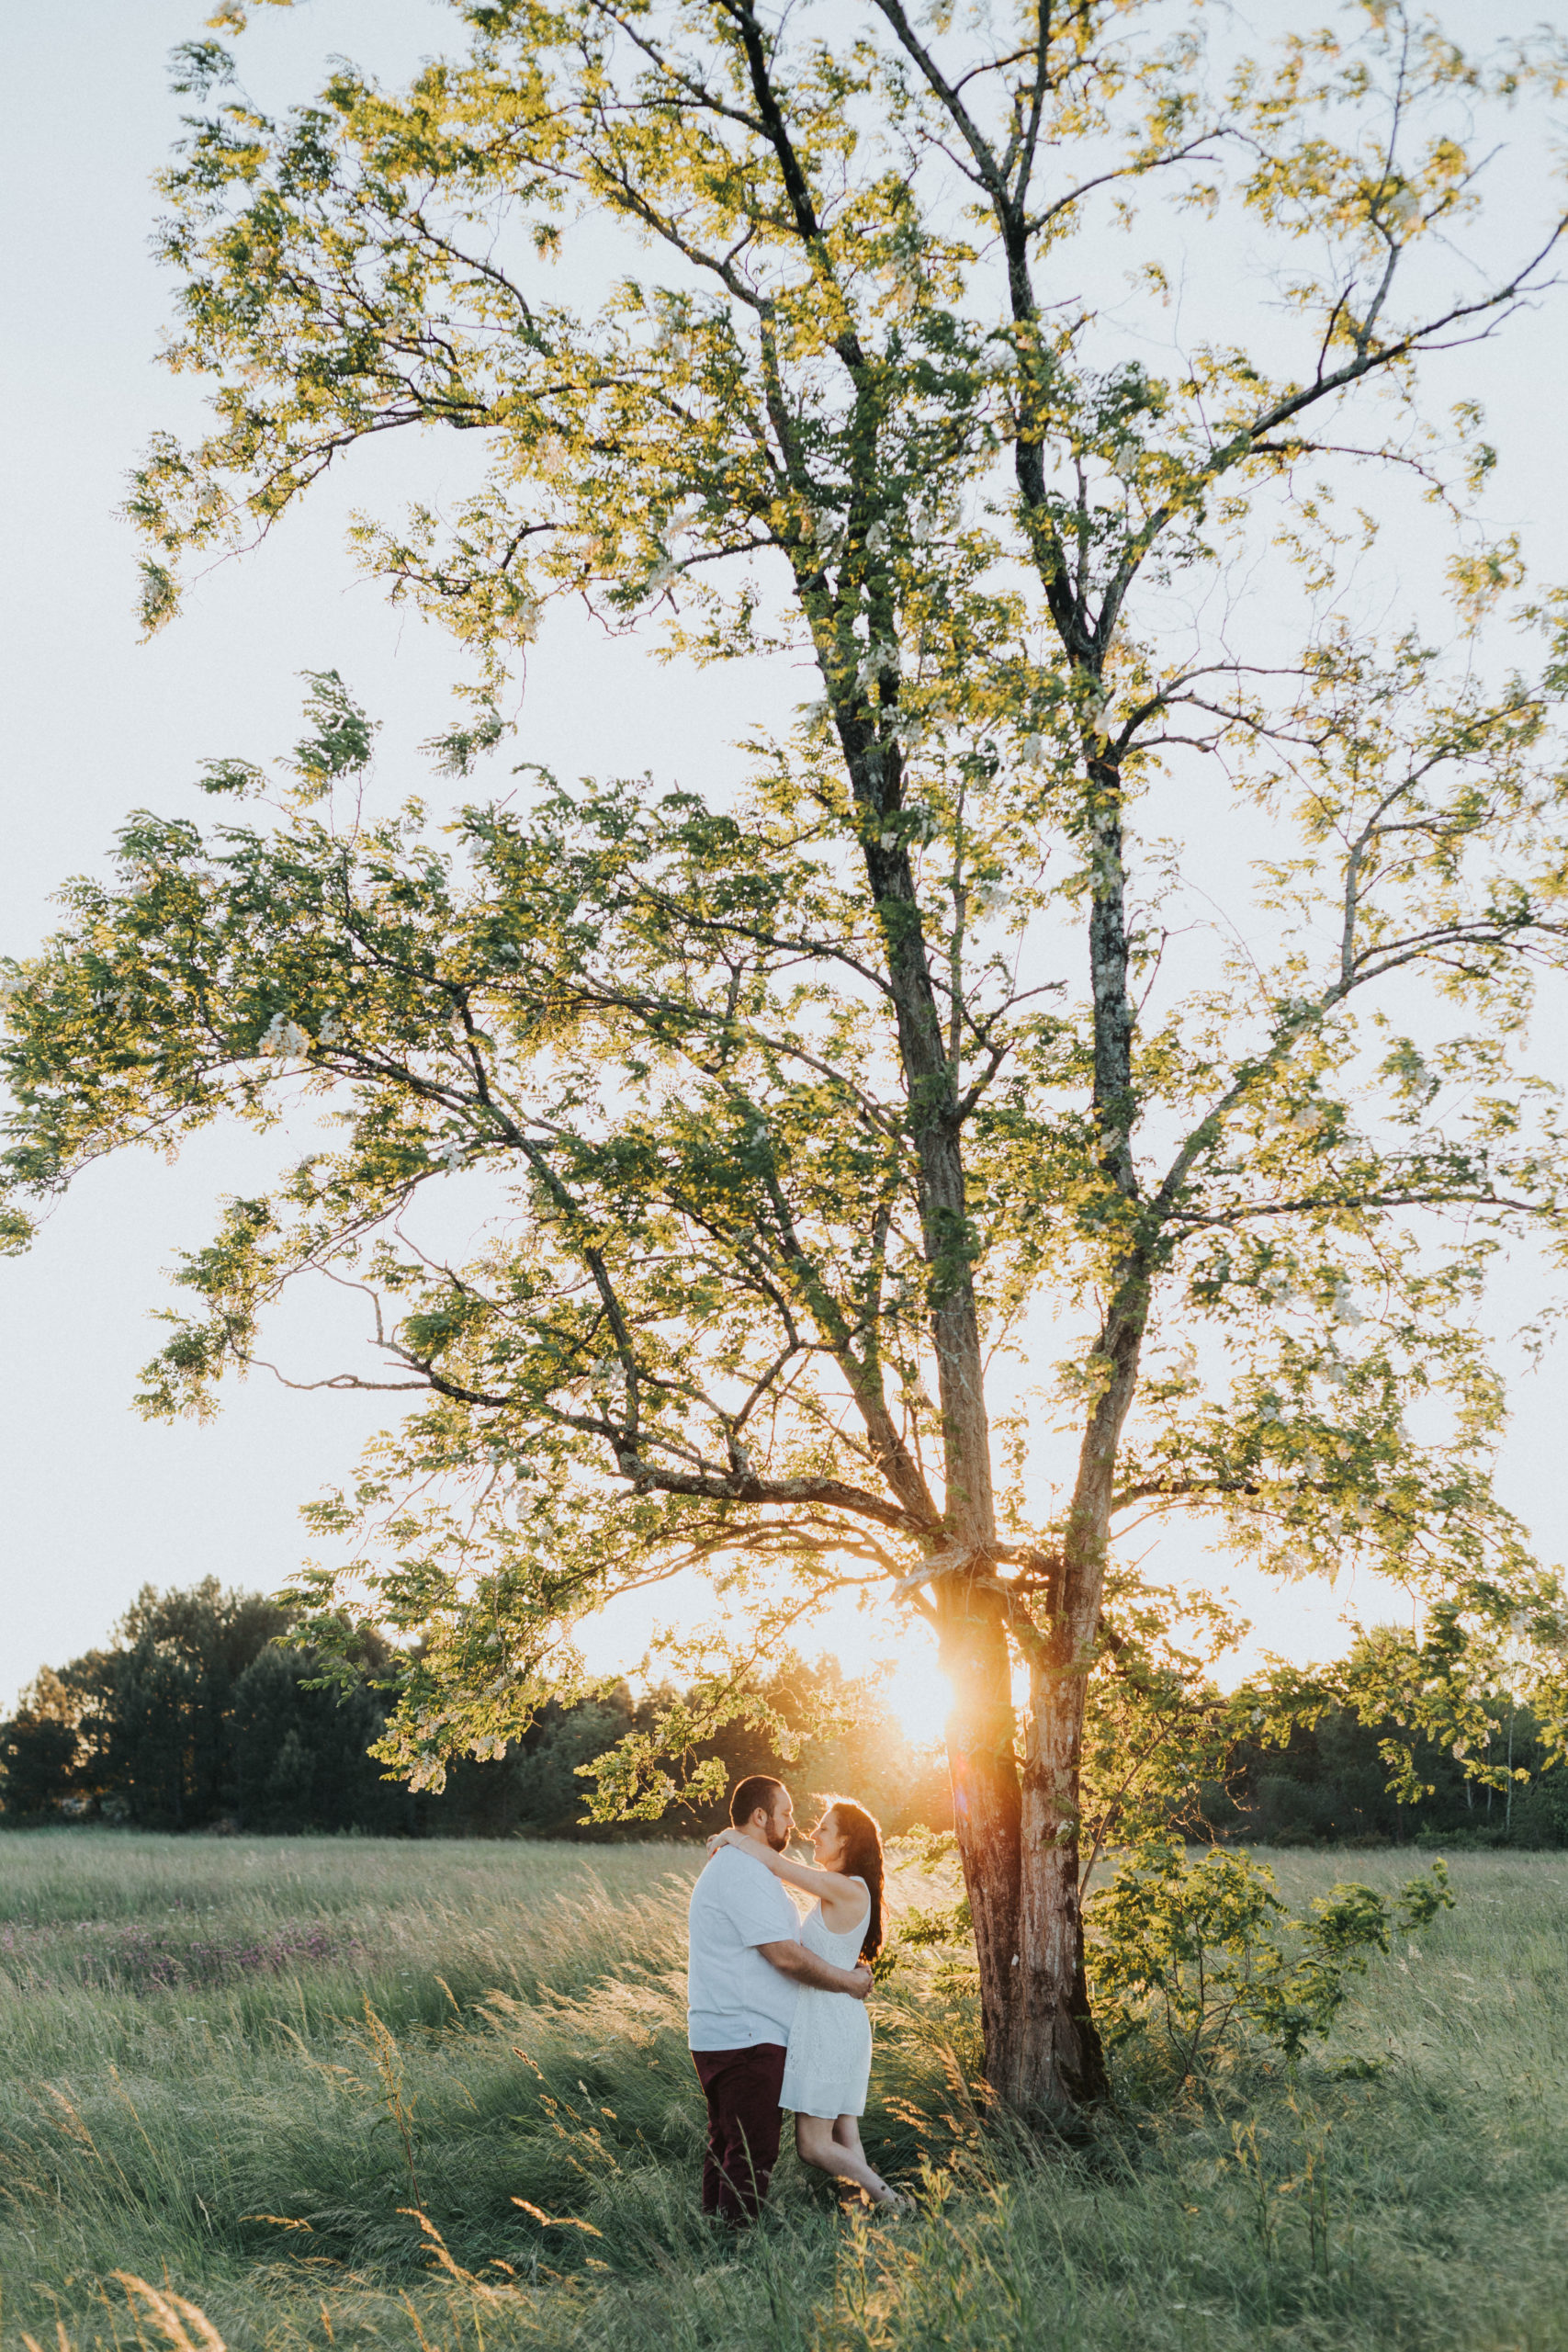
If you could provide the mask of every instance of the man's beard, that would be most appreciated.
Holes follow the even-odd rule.
[[[767,1841],[773,1851],[782,1852],[785,1850],[790,1841],[790,1831],[786,1828],[781,1830],[773,1820],[770,1819],[766,1833]]]

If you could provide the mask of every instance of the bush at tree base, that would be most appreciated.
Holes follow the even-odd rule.
[[[1453,1904],[1443,1860],[1406,1883],[1395,1907],[1365,1884],[1343,1882],[1312,1903],[1305,1917],[1291,1917],[1269,1869],[1241,1853],[1214,1850],[1191,1862],[1179,1844],[1151,1846],[1129,1860],[1089,1907],[1090,1976],[1100,2030],[1112,2049],[1138,2035],[1153,2043],[1182,2076],[1203,2076],[1222,2055],[1249,2038],[1275,2044],[1293,2064],[1311,2037],[1327,2037],[1355,1975],[1364,1974],[1372,1951],[1387,1952],[1394,1928],[1412,1935]]]

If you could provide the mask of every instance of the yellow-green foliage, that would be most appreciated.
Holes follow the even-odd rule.
[[[712,2239],[695,2211],[702,2111],[684,2047],[681,1932],[692,1847],[568,1848],[353,1840],[185,1840],[69,1831],[0,1840],[0,2317],[6,2346],[108,2347],[215,2352],[202,2317],[231,2352],[383,2346],[403,2352],[964,2352],[1335,2346],[1351,2352],[1548,2352],[1567,2343],[1554,2227],[1568,2185],[1567,1860],[1466,1854],[1453,1863],[1459,1906],[1358,1979],[1328,2041],[1290,2075],[1255,2059],[1145,2109],[1133,2082],[1079,2149],[1032,2150],[978,2131],[971,1996],[937,1948],[905,1951],[877,1990],[878,2066],[866,2143],[922,2200],[918,2221],[883,2227],[849,2213],[786,2156],[769,2225],[741,2244]],[[1282,1898],[1302,1912],[1335,1876],[1327,1859],[1275,1856]],[[906,1862],[895,1885],[897,1912],[938,1910],[953,1890]],[[1410,1875],[1408,1857],[1361,1854],[1356,1872],[1387,1897]]]

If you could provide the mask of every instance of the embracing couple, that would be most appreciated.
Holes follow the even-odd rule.
[[[709,1842],[709,1859],[693,1891],[689,1917],[689,2041],[708,2109],[708,2136],[703,2180],[703,2211],[736,2225],[756,2218],[778,2154],[783,2110],[795,2112],[796,2151],[805,2163],[858,2185],[875,2203],[895,2211],[908,2205],[867,2164],[858,2135],[869,2083],[872,2034],[865,2004],[883,1937],[884,1860],[879,1825],[864,1808],[844,1798],[831,1800],[811,1835],[816,1868],[786,1859],[795,1823],[790,1792],[774,1778],[757,1775],[740,1781],[730,1801],[731,1826]],[[817,1898],[803,1922],[784,1889],[787,1883]]]

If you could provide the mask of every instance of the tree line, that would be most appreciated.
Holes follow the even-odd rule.
[[[15,1826],[84,1818],[163,1830],[592,1838],[637,1834],[588,1820],[589,1785],[579,1768],[613,1758],[634,1734],[648,1737],[671,1707],[669,1691],[636,1696],[623,1680],[590,1699],[548,1702],[499,1758],[455,1759],[442,1789],[412,1790],[367,1751],[382,1736],[393,1700],[390,1647],[367,1635],[352,1678],[332,1684],[313,1652],[290,1640],[290,1607],[270,1595],[225,1590],[210,1577],[186,1590],[143,1589],[104,1645],[38,1676],[0,1729],[0,1823]],[[1235,1742],[1180,1826],[1199,1839],[1288,1845],[1442,1839],[1546,1847],[1568,1846],[1568,1775],[1545,1770],[1546,1747],[1531,1711],[1493,1693],[1486,1762],[1531,1773],[1514,1792],[1477,1784],[1446,1747],[1421,1742],[1415,1765],[1427,1793],[1417,1805],[1401,1801],[1379,1747],[1395,1729],[1334,1708],[1280,1745],[1261,1735]],[[911,1745],[870,1678],[850,1678],[832,1661],[787,1660],[758,1687],[751,1731],[694,1741],[688,1762],[777,1771],[801,1792],[843,1788],[863,1796],[891,1832],[949,1826],[952,1802],[941,1748]],[[692,1801],[689,1792],[640,1834],[693,1834],[723,1819],[721,1803]]]
[[[1348,1709],[1331,1708],[1314,1724],[1296,1724],[1284,1746],[1244,1738],[1230,1750],[1223,1778],[1203,1783],[1198,1806],[1201,1833],[1229,1843],[1250,1839],[1274,1846],[1440,1840],[1447,1845],[1510,1844],[1550,1849],[1568,1845],[1568,1773],[1550,1768],[1550,1744],[1533,1711],[1495,1690],[1480,1703],[1488,1728],[1480,1743],[1486,1767],[1528,1771],[1529,1779],[1510,1788],[1479,1782],[1448,1745],[1416,1737],[1413,1770],[1424,1792],[1417,1803],[1405,1802],[1380,1748],[1393,1736],[1408,1742],[1409,1731],[1393,1720],[1367,1723]]]
[[[350,1675],[330,1683],[315,1653],[289,1642],[290,1609],[273,1596],[224,1589],[211,1577],[186,1590],[143,1589],[103,1646],[39,1674],[0,1729],[0,1820],[8,1826],[88,1818],[152,1829],[459,1837],[607,1837],[584,1819],[589,1785],[578,1771],[651,1725],[672,1694],[656,1690],[637,1699],[624,1681],[570,1703],[547,1701],[530,1725],[492,1759],[455,1758],[441,1789],[411,1790],[367,1751],[382,1736],[392,1702],[392,1650],[372,1634],[363,1640]],[[725,1765],[779,1771],[803,1790],[845,1785],[866,1796],[890,1828],[944,1825],[949,1808],[945,1766],[907,1740],[870,1679],[848,1677],[830,1660],[811,1664],[789,1657],[757,1690],[760,1728],[728,1740]],[[642,1834],[689,1834],[722,1820],[722,1808],[679,1803]]]

